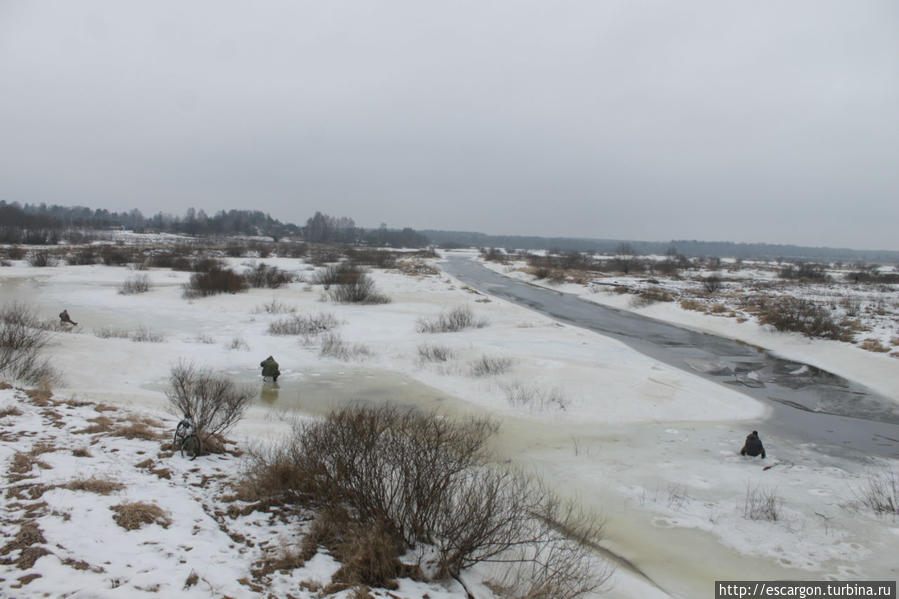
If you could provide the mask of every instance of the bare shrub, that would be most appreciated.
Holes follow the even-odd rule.
[[[480,258],[486,261],[495,262],[501,264],[507,264],[509,260],[508,255],[502,249],[492,248],[492,247],[481,252]]]
[[[442,312],[439,316],[434,319],[425,319],[423,318],[418,320],[416,330],[421,333],[456,332],[470,328],[483,328],[489,323],[484,319],[476,318],[472,310],[469,306],[459,306],[448,311]]]
[[[438,346],[427,344],[422,344],[418,346],[418,353],[420,361],[425,362],[446,362],[454,356],[453,350],[444,346]]]
[[[377,291],[373,279],[366,274],[360,272],[356,277],[348,278],[343,282],[331,286],[327,293],[330,300],[339,303],[376,304],[385,304],[391,301],[389,297]]]
[[[561,589],[557,597],[573,599],[596,589],[609,574],[589,553],[602,532],[592,519],[559,500],[543,485],[513,471],[485,466],[487,441],[497,429],[495,423],[481,419],[454,421],[437,415],[385,405],[377,407],[351,407],[333,412],[325,420],[301,422],[287,445],[247,465],[250,477],[260,482],[269,497],[279,496],[282,501],[321,508],[305,544],[307,559],[321,546],[330,549],[347,568],[337,577],[351,584],[387,585],[402,572],[396,556],[423,543],[436,551],[436,578],[458,577],[462,571],[484,561],[519,565],[520,584],[532,589]],[[282,479],[289,486],[276,492]],[[271,467],[275,475],[264,474]]]
[[[200,255],[191,262],[191,270],[197,273],[211,273],[211,272],[224,270],[226,267],[225,263],[221,260],[215,257],[204,255]]]
[[[103,327],[94,330],[94,334],[100,338],[129,338],[132,332],[127,329],[114,327]]]
[[[230,350],[234,350],[249,351],[250,349],[248,343],[241,337],[234,337],[227,345],[226,343],[226,348]]]
[[[716,293],[721,289],[722,285],[722,280],[718,277],[714,275],[706,277],[702,281],[703,287],[707,293],[712,294]]]
[[[136,260],[134,250],[118,245],[104,245],[100,251],[100,258],[103,264],[110,266],[122,266],[127,264]]]
[[[275,289],[290,284],[294,279],[293,275],[279,268],[261,263],[254,268],[245,271],[244,276],[250,286],[254,288],[270,288]]]
[[[763,488],[759,486],[754,486],[747,485],[744,504],[744,518],[752,520],[758,520],[777,521],[780,517],[780,506],[783,500],[777,495],[775,490]]]
[[[143,326],[141,326],[129,334],[129,339],[134,342],[140,342],[159,343],[164,341],[165,339],[164,335],[154,332]]]
[[[127,502],[109,508],[116,513],[113,518],[118,525],[128,530],[135,530],[140,528],[146,524],[158,524],[164,528],[168,528],[172,521],[165,512],[157,504],[142,502]]]
[[[779,275],[781,278],[791,280],[801,280],[821,282],[829,279],[825,265],[812,263],[800,263],[795,265],[787,265],[780,270]]]
[[[290,318],[278,320],[270,323],[268,330],[269,334],[276,335],[301,335],[307,337],[312,337],[331,330],[339,326],[339,322],[333,314],[321,312],[323,313],[304,315],[297,315]]]
[[[149,276],[145,274],[140,275],[136,275],[125,280],[119,288],[118,293],[125,295],[139,294],[148,292],[151,288],[151,284]]]
[[[302,258],[307,254],[308,248],[304,243],[282,243],[279,247],[279,255],[280,255],[292,258]]]
[[[337,262],[343,258],[343,253],[340,248],[332,246],[324,246],[318,245],[309,247],[307,254],[308,254],[307,262],[316,266],[320,266],[332,263]]]
[[[49,359],[43,355],[50,339],[48,333],[28,307],[23,304],[13,303],[0,308],[0,373],[29,384],[36,384],[44,380],[50,381],[56,378],[57,374],[50,365]]]
[[[322,337],[321,344],[320,355],[324,356],[337,358],[346,361],[370,355],[370,351],[365,345],[351,343],[344,341],[339,335],[332,333],[328,333]]]
[[[565,410],[569,407],[571,402],[559,387],[544,388],[534,384],[529,385],[517,382],[503,386],[506,398],[510,405],[541,411],[556,410]]]
[[[514,359],[507,357],[498,357],[485,355],[480,358],[472,362],[470,368],[471,374],[478,377],[487,376],[492,376],[502,374],[510,370],[514,363]]]
[[[73,265],[92,265],[98,263],[98,257],[92,247],[87,247],[74,250],[66,257],[68,264]]]
[[[860,491],[856,492],[859,504],[879,514],[899,515],[899,474],[894,471],[889,470],[879,473],[869,473],[865,486]]]
[[[347,248],[345,253],[352,262],[356,264],[372,266],[384,269],[396,267],[397,257],[398,253],[387,250],[376,248]]]
[[[37,250],[29,253],[27,260],[30,266],[35,267],[46,267],[55,266],[57,262],[55,256],[49,252],[44,250]]]
[[[259,313],[278,314],[293,313],[296,311],[296,307],[285,304],[273,298],[272,301],[256,308],[253,312]]]
[[[181,362],[172,368],[166,393],[169,402],[176,413],[192,420],[201,438],[204,442],[214,435],[224,435],[242,418],[247,408],[256,395],[250,387],[239,387],[230,380],[207,369],[199,368],[189,363]]]
[[[671,302],[675,299],[672,294],[659,287],[648,287],[637,292],[636,296],[632,299],[631,304],[635,307],[644,307],[657,302]]]
[[[774,298],[762,298],[758,305],[758,313],[759,321],[763,324],[771,324],[778,330],[799,332],[811,337],[820,337],[844,341],[853,341],[853,335],[851,331],[836,323],[826,309],[813,301],[789,296],[782,296]]]
[[[245,255],[248,249],[246,244],[235,241],[232,241],[227,243],[224,251],[227,256],[236,258],[241,257]]]
[[[246,280],[230,269],[220,269],[207,272],[200,272],[192,275],[189,282],[185,285],[183,294],[185,298],[206,297],[212,295],[223,293],[233,294],[245,291],[248,287]]]
[[[309,281],[313,284],[318,284],[322,285],[327,289],[332,285],[348,283],[355,281],[364,272],[357,266],[348,260],[335,265],[328,265],[320,270],[316,271]]]

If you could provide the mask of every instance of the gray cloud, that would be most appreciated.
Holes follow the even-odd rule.
[[[895,228],[899,213],[899,10],[896,2],[807,0],[782,3],[621,1],[383,2],[87,2],[0,1],[0,132],[0,199],[180,212],[187,208],[260,208],[283,220],[302,221],[315,210],[354,217],[360,223],[512,233],[650,239],[690,238],[899,249]]]

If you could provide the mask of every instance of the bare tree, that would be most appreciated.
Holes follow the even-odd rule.
[[[625,274],[629,274],[637,262],[637,251],[631,243],[623,242],[618,245],[615,250],[616,262],[617,267]]]

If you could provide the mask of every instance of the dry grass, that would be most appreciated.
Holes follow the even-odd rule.
[[[267,577],[276,572],[288,574],[293,570],[305,566],[305,561],[299,552],[289,547],[281,546],[267,552],[263,559],[253,564],[251,568],[251,573],[257,582],[262,582]]]
[[[21,410],[14,406],[9,406],[0,410],[0,418],[12,416],[18,416],[22,415]]]
[[[884,345],[877,339],[871,338],[867,338],[862,341],[858,344],[860,348],[868,351],[880,353],[885,353],[890,351],[890,347]]]
[[[168,438],[168,436],[144,423],[138,422],[116,426],[111,432],[112,435],[119,436],[128,439],[138,439],[150,441],[156,441]]]
[[[112,338],[120,338],[127,339],[132,334],[128,329],[112,327],[102,327],[94,330],[95,337],[96,336],[103,339]]]
[[[454,356],[453,350],[444,346],[438,346],[427,344],[423,344],[418,347],[419,360],[422,362],[446,362]]]
[[[878,514],[899,515],[899,472],[887,470],[881,473],[869,473],[865,487],[856,493],[858,497],[858,503]]]
[[[514,359],[507,357],[495,357],[485,355],[471,363],[470,370],[472,375],[477,377],[492,376],[503,374],[510,370],[514,363]]]
[[[658,287],[652,287],[638,291],[635,297],[631,300],[631,304],[635,307],[644,307],[659,302],[671,302],[675,299],[672,294]]]
[[[777,495],[775,490],[763,488],[758,486],[754,487],[747,485],[744,506],[744,518],[752,520],[757,520],[776,521],[780,519],[780,507],[782,503],[782,499]]]
[[[197,573],[192,570],[190,574],[187,578],[184,583],[183,590],[186,590],[195,585],[199,582],[199,578]]]
[[[76,479],[60,487],[75,491],[83,491],[103,495],[107,495],[121,490],[125,488],[124,484],[111,480],[93,477],[85,479]]]
[[[113,431],[115,427],[115,421],[103,415],[87,420],[91,424],[85,428],[73,431],[76,434],[88,434],[109,433]]]
[[[24,570],[30,569],[39,558],[50,553],[46,548],[34,546],[47,542],[36,522],[32,520],[26,520],[20,524],[20,528],[16,535],[0,549],[0,563],[7,564],[15,564],[19,569]],[[20,552],[17,559],[10,558],[10,554],[16,551]]]
[[[402,260],[397,263],[397,267],[400,272],[406,275],[419,277],[432,276],[440,275],[440,270],[428,264],[421,260],[415,259],[409,260]]]
[[[158,505],[144,502],[131,502],[117,505],[109,508],[115,512],[113,518],[118,525],[128,530],[135,530],[140,528],[146,524],[158,524],[164,528],[168,528],[171,524],[171,520],[164,511]]]
[[[332,333],[322,336],[320,354],[322,356],[332,357],[346,361],[353,359],[363,358],[368,356],[372,353],[366,346],[359,344],[344,341],[339,335]]]
[[[441,314],[433,319],[427,319],[423,318],[418,320],[416,330],[421,333],[457,332],[470,328],[482,328],[488,325],[486,320],[480,318],[476,318],[470,307],[466,306],[459,306]]]
[[[88,448],[84,447],[82,448],[77,448],[72,451],[72,455],[76,457],[93,457]]]
[[[696,311],[701,312],[705,312],[706,310],[705,304],[697,300],[686,298],[680,301],[680,306],[682,309]]]
[[[277,320],[269,324],[268,333],[272,335],[301,335],[305,337],[313,337],[333,329],[339,325],[339,322],[333,314],[323,312],[315,315],[311,314],[307,315],[295,315],[289,318]]]
[[[18,452],[13,455],[12,463],[9,467],[9,472],[18,475],[26,475],[31,472],[31,471],[35,465],[43,469],[51,469],[51,466],[42,461],[37,459],[32,455],[20,452]]]

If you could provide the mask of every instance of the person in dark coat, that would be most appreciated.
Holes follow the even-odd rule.
[[[279,366],[272,356],[270,356],[260,363],[262,370],[262,377],[272,377],[273,381],[276,382],[279,375],[280,375]]]
[[[765,459],[766,453],[757,431],[752,431],[752,433],[747,436],[743,447],[740,452],[741,455],[745,456],[747,455],[753,457],[761,455],[761,459]]]
[[[72,321],[66,309],[64,309],[59,315],[61,323],[70,324],[77,327],[77,323]]]

